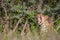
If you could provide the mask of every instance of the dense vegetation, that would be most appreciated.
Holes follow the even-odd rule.
[[[60,0],[0,0],[0,34],[1,36],[0,36],[0,40],[8,40],[10,38],[10,40],[11,40],[12,37],[10,38],[10,37],[9,38],[7,37],[7,33],[9,36],[10,34],[12,35],[12,34],[14,34],[14,38],[16,35],[18,38],[20,37],[20,38],[22,38],[18,35],[23,34],[23,30],[25,32],[25,34],[28,34],[28,32],[32,32],[34,34],[34,33],[37,34],[38,33],[39,34],[40,33],[40,25],[37,23],[37,19],[36,16],[38,13],[41,13],[45,15],[48,15],[49,17],[51,17],[52,21],[54,22],[54,29],[58,31],[58,33],[60,33]],[[31,33],[30,33],[30,35],[27,35],[27,36],[31,36]],[[12,40],[15,40],[15,39],[12,39]],[[35,32],[36,31],[36,33]],[[1,39],[2,38],[2,39]],[[16,39],[17,40],[17,39]],[[36,40],[36,39],[35,39]]]

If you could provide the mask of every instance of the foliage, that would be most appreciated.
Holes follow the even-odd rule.
[[[4,30],[5,27],[4,27],[4,23],[7,23],[9,21],[9,23],[8,24],[9,26],[8,26],[9,32],[10,30],[14,30],[15,27],[16,26],[16,24],[19,21],[19,24],[17,25],[18,27],[17,27],[16,31],[18,34],[21,33],[21,32],[23,28],[22,28],[22,25],[24,25],[27,19],[28,20],[29,28],[31,31],[37,29],[38,31],[40,31],[40,25],[37,23],[37,18],[36,18],[36,15],[39,13],[38,11],[40,11],[41,10],[42,13],[51,17],[51,19],[54,19],[52,21],[56,21],[55,24],[56,25],[55,27],[56,27],[56,30],[59,32],[60,28],[59,26],[58,27],[56,27],[57,25],[60,25],[60,19],[59,20],[57,20],[60,17],[60,0],[4,0],[3,2],[1,1],[1,3],[0,3],[0,18],[1,20],[0,20],[0,33],[2,30]],[[4,6],[6,8],[6,10],[4,10],[4,8],[2,7],[2,5],[1,5],[3,3],[3,5],[6,5]],[[7,17],[6,17],[6,14],[5,11],[7,11]],[[19,21],[20,18],[22,18],[22,20],[21,21]],[[28,30],[27,28],[26,30]],[[39,9],[38,6],[39,6]],[[8,17],[8,18],[7,17]],[[2,19],[1,18],[2,18]],[[56,20],[57,20],[57,21]],[[4,27],[4,28],[3,28]]]

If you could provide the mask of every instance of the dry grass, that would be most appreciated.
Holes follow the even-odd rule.
[[[56,39],[58,37],[51,39],[52,37],[58,36],[58,35],[56,35],[55,33],[54,34],[50,34],[50,33],[44,33],[44,36],[43,33],[40,35],[39,32],[38,33],[36,29],[32,31],[30,30],[27,33],[26,32],[24,36],[25,36],[25,40],[45,40],[46,39],[47,40],[48,39],[48,40],[60,40],[60,39]],[[2,34],[0,33],[0,40],[21,40],[21,34],[16,34],[16,33],[13,33],[12,35]],[[47,35],[50,34],[50,36],[52,36],[52,37],[49,37],[45,35]],[[43,37],[42,38],[40,38],[43,35]],[[54,34],[55,34],[55,35]],[[46,38],[47,38],[47,39]]]

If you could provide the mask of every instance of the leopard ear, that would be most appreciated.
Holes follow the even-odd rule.
[[[44,16],[45,20],[49,19],[49,16],[46,15]]]
[[[43,15],[41,14],[37,14],[37,17],[41,17]]]

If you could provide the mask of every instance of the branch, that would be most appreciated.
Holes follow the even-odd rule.
[[[7,6],[5,5],[4,0],[1,0],[1,5],[5,13],[5,18],[4,18],[5,22],[3,21],[4,23],[3,24],[4,24],[3,26],[4,27],[4,32],[7,32],[9,29],[8,28],[9,27],[9,22],[8,19],[9,19],[8,15],[7,15]],[[4,24],[5,23],[5,24]]]
[[[21,17],[16,24],[12,32],[15,32],[18,27],[19,24],[22,19]]]
[[[28,22],[27,19],[25,23],[23,26],[22,33],[24,31]]]
[[[14,27],[14,29],[12,31],[11,29],[9,33],[8,31],[8,36],[11,36],[13,32],[14,33],[18,27],[19,24],[22,19],[23,18],[20,18]]]
[[[4,10],[6,19],[7,19],[7,7],[4,2],[4,0],[2,0],[1,3],[1,5]]]
[[[25,23],[22,27],[23,27],[21,33],[21,37],[22,39],[20,40],[25,40],[24,34],[24,30],[25,30],[28,23],[27,19]]]

